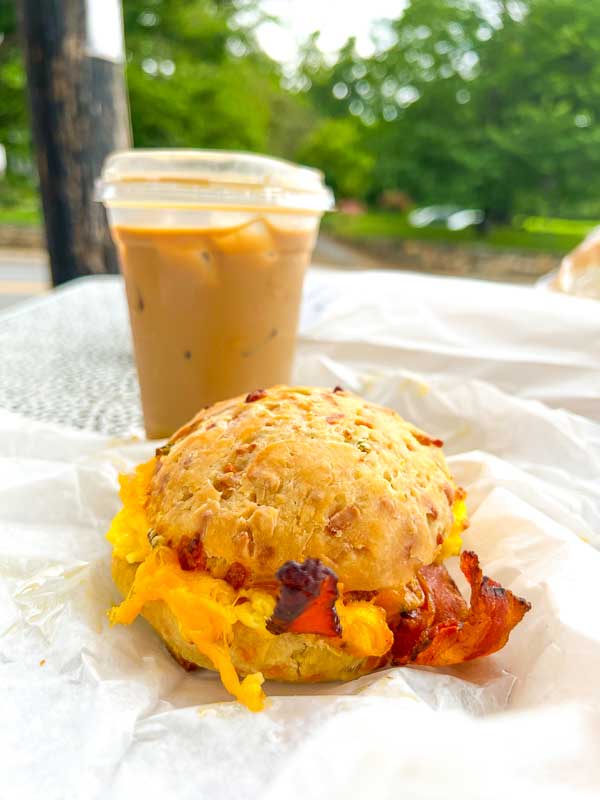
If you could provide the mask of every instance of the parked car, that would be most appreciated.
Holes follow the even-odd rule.
[[[408,217],[408,221],[413,227],[422,228],[432,225],[440,225],[444,226],[449,230],[457,231],[473,226],[480,225],[484,219],[484,212],[479,209],[463,209],[458,206],[448,205],[441,205],[437,206],[429,206],[413,210]]]

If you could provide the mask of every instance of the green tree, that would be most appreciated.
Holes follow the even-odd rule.
[[[402,188],[418,201],[425,203],[453,202],[472,203],[472,190],[464,175],[472,153],[474,132],[477,126],[475,109],[471,101],[470,88],[476,74],[478,34],[484,23],[479,4],[456,0],[415,0],[391,26],[392,46],[372,60],[384,71],[376,86],[370,109],[379,121],[372,127],[369,143],[372,150],[379,153],[375,180],[383,188]]]
[[[449,202],[486,207],[497,220],[508,220],[516,212],[560,213],[600,212],[600,4],[569,0],[512,0],[483,3],[473,0],[413,0],[401,16],[388,24],[385,38],[389,43],[369,60],[358,59],[351,41],[333,66],[311,56],[312,72],[305,67],[314,104],[335,118],[350,114],[362,122],[361,148],[371,153],[375,163],[371,181],[365,183],[362,195],[393,187],[405,190],[421,203]]]
[[[298,83],[308,95],[313,105],[322,118],[342,118],[359,115],[366,110],[363,100],[363,92],[367,95],[368,100],[372,101],[374,97],[370,81],[377,76],[377,65],[361,58],[357,53],[355,39],[351,37],[342,48],[333,62],[326,58],[318,46],[319,32],[314,32],[301,48],[298,69]]]
[[[500,25],[480,53],[479,75],[474,83],[473,102],[480,123],[474,174],[481,178],[473,183],[479,197],[506,219],[515,211],[532,210],[562,214],[577,213],[585,208],[600,213],[600,4],[580,3],[575,0],[531,0],[525,5],[501,4]]]
[[[31,181],[33,170],[31,159],[31,140],[27,106],[25,73],[22,61],[17,32],[15,8],[13,2],[2,2],[0,6],[0,143],[5,147],[8,160],[6,178],[1,187],[0,202],[8,202],[15,194],[19,196],[19,187]]]
[[[363,197],[367,195],[370,186],[374,163],[374,157],[364,149],[363,136],[359,123],[352,118],[338,118],[334,119],[325,119],[314,128],[297,152],[298,161],[321,168],[325,173],[326,180],[333,190],[338,199],[344,198]]]
[[[361,59],[351,38],[332,64],[319,50],[316,34],[304,45],[297,75],[285,81],[280,67],[260,51],[254,31],[264,17],[259,0],[123,0],[127,55],[127,70],[135,145],[142,146],[234,148],[266,152],[307,161],[323,170],[339,195],[374,199],[383,189],[403,189],[419,203],[445,202],[486,207],[497,220],[507,220],[517,212],[600,215],[600,3],[566,0],[412,0],[398,19],[380,25],[380,44],[374,57]],[[32,178],[24,74],[19,52],[13,2],[0,3],[0,142],[8,148],[9,178],[3,183],[1,201],[9,187]]]
[[[128,64],[127,71],[134,139],[137,146],[200,147],[241,149],[291,155],[294,146],[290,131],[290,122],[301,132],[311,126],[314,115],[307,103],[282,89],[280,67],[259,50],[254,33],[255,27],[263,18],[259,5],[252,0],[233,2],[209,0],[153,0],[123,0]]]
[[[335,105],[333,116],[352,116],[362,125],[361,148],[370,154],[374,164],[371,180],[364,184],[361,196],[373,196],[385,189],[401,188],[421,202],[461,202],[469,197],[470,189],[463,181],[463,164],[470,151],[469,132],[472,125],[473,108],[462,102],[466,84],[472,76],[468,70],[476,32],[483,22],[478,6],[450,0],[417,0],[410,4],[400,18],[388,24],[385,40],[392,41],[370,59],[360,59],[351,40],[341,53],[337,64],[318,64],[319,74],[309,74],[312,85],[310,91],[319,107]]]
[[[354,38],[349,39],[333,62],[325,58],[318,46],[318,32],[315,32],[302,47],[297,80],[320,118],[307,133],[295,152],[295,158],[303,163],[320,168],[338,198],[367,198],[372,186],[376,159],[367,146],[368,123],[376,118],[363,101],[366,87],[368,96],[372,100],[372,91],[367,80],[367,66],[357,53]]]
[[[123,0],[123,9],[127,58],[127,75],[135,146],[145,147],[199,147],[245,149],[293,157],[298,142],[312,127],[318,116],[305,96],[282,88],[280,66],[261,53],[253,31],[264,17],[256,0],[128,0]],[[0,202],[15,200],[15,184],[25,183],[32,187],[34,171],[31,155],[31,140],[27,109],[26,82],[17,33],[14,2],[0,2],[0,142],[8,149],[10,178],[1,185]]]

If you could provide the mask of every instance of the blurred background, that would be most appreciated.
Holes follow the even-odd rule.
[[[315,260],[341,266],[382,266],[529,283],[557,267],[561,259],[600,221],[600,2],[588,0],[370,0],[367,4],[342,0],[123,0],[127,80],[133,140],[137,147],[192,147],[238,149],[273,154],[321,168],[337,197],[339,212],[327,216]],[[0,0],[0,303],[40,290],[47,280],[35,158],[32,151],[25,70],[13,0]]]

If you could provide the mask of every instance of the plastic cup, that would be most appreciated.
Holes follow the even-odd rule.
[[[147,437],[167,437],[203,406],[219,400],[289,380],[295,347],[302,287],[323,212],[333,207],[333,197],[318,171],[273,158],[233,152],[182,150],[136,150],[113,154],[106,160],[97,193],[105,205],[126,288]]]

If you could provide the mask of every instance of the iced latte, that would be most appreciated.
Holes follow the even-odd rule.
[[[135,151],[114,156],[106,164],[101,187],[125,280],[147,436],[153,439],[169,435],[205,404],[290,379],[304,274],[309,263],[322,212],[331,206],[331,197],[318,172],[277,160],[243,154],[181,151]]]

